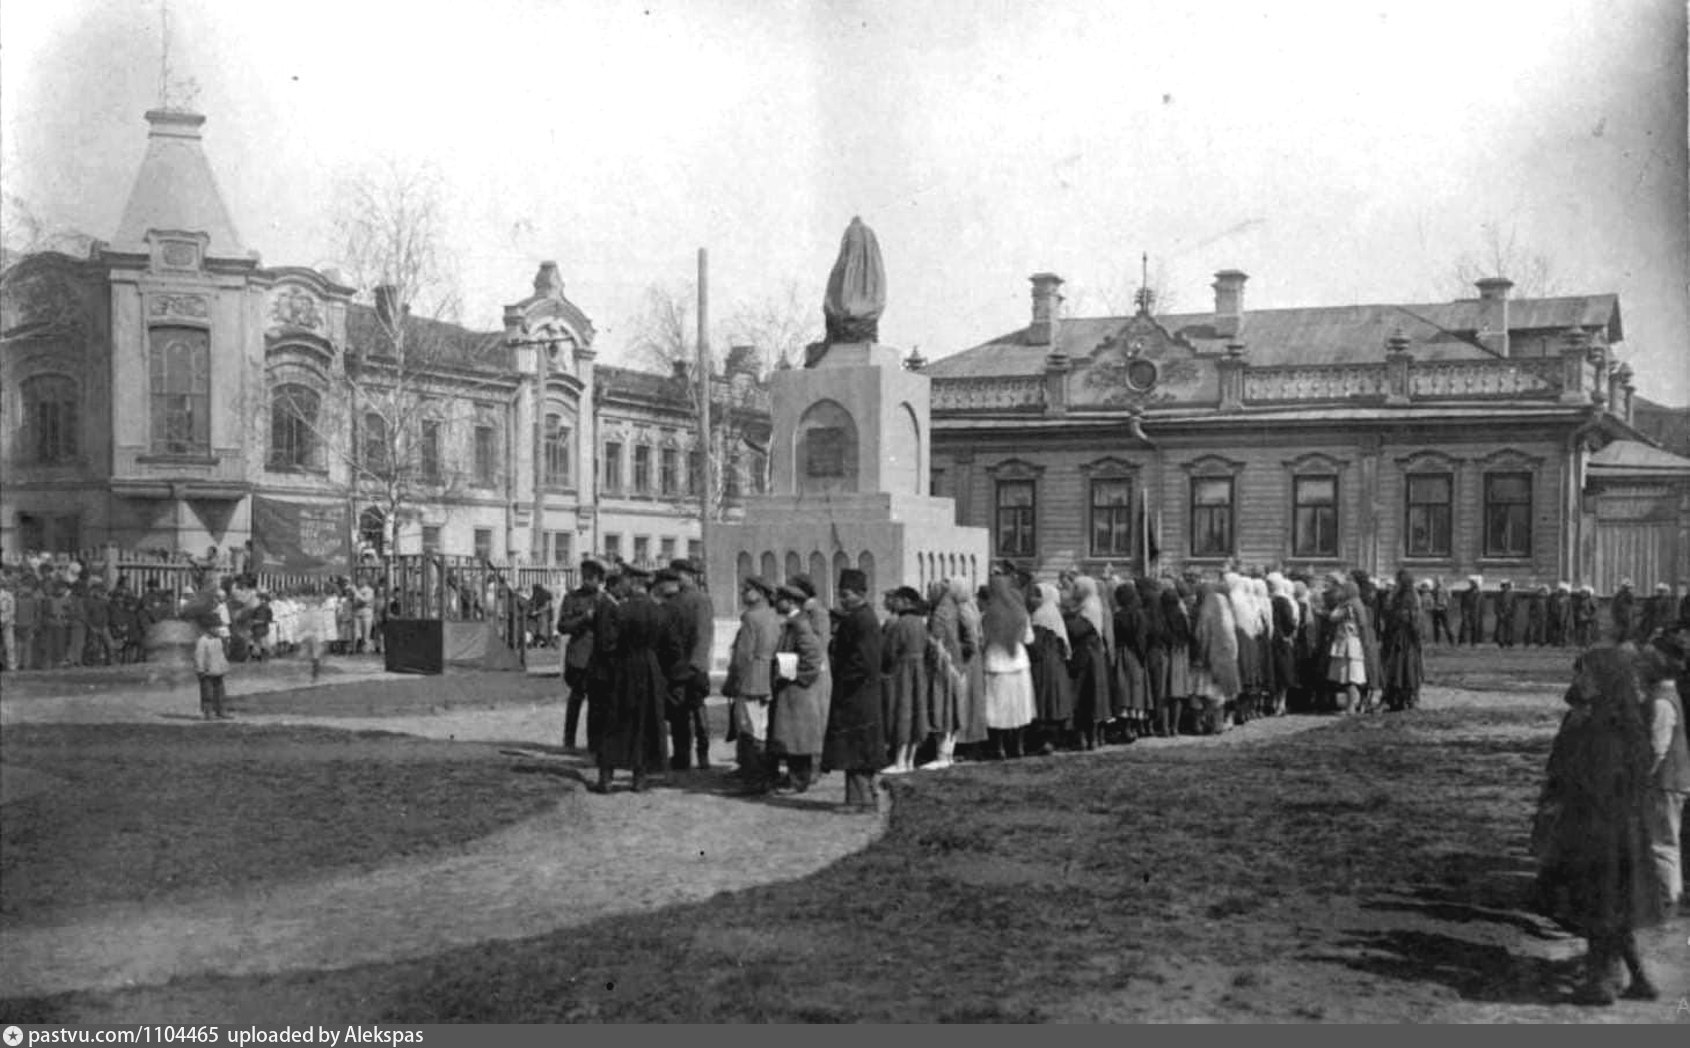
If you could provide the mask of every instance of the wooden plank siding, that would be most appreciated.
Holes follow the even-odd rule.
[[[1037,493],[1034,573],[1047,577],[1065,569],[1133,559],[1093,557],[1090,548],[1090,494],[1087,467],[1110,458],[1134,467],[1134,554],[1139,546],[1139,500],[1147,497],[1161,553],[1160,569],[1219,568],[1226,559],[1190,557],[1191,487],[1194,471],[1234,476],[1235,555],[1242,564],[1322,572],[1359,566],[1386,573],[1404,565],[1417,575],[1460,576],[1484,573],[1489,586],[1506,577],[1520,584],[1557,583],[1571,524],[1565,521],[1561,443],[1554,439],[1518,440],[1505,433],[1471,441],[1418,439],[1429,434],[1404,434],[1408,439],[1368,440],[1365,434],[1310,432],[1287,444],[1278,433],[1250,441],[1165,440],[1154,450],[1132,442],[1084,447],[1073,436],[1012,439],[970,433],[961,457],[945,438],[935,450],[935,468],[943,471],[940,494],[956,498],[958,523],[988,528],[996,560],[996,481],[1018,462],[1031,467]],[[1404,559],[1408,474],[1415,472],[1417,452],[1453,459],[1452,550],[1448,558]],[[1484,557],[1484,473],[1527,471],[1532,477],[1531,554],[1518,560]],[[1292,556],[1293,477],[1300,474],[1338,476],[1338,555],[1329,559]]]

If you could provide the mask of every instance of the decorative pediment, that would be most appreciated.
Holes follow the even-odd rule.
[[[1191,397],[1202,375],[1192,346],[1181,337],[1171,333],[1152,316],[1142,312],[1126,320],[1119,329],[1101,341],[1086,358],[1081,359],[1071,380],[1070,404],[1137,408]]]
[[[156,293],[147,296],[147,316],[151,322],[185,322],[205,326],[209,321],[209,301],[206,295],[191,293]]]
[[[1007,480],[1036,479],[1045,471],[1045,466],[1016,458],[1012,458],[986,467],[986,472],[995,479]]]
[[[325,309],[318,297],[305,289],[296,285],[284,284],[274,289],[270,294],[266,313],[268,325],[273,329],[301,330],[321,333],[327,324]]]
[[[1504,448],[1476,460],[1477,467],[1486,471],[1536,471],[1544,461],[1541,457],[1529,455],[1517,449],[1511,448]]]
[[[1105,456],[1096,460],[1079,465],[1079,470],[1083,475],[1100,478],[1117,477],[1135,477],[1141,468],[1138,464],[1113,456]]]
[[[1423,450],[1395,459],[1399,467],[1404,473],[1423,472],[1453,473],[1462,465],[1463,460],[1435,450]]]
[[[1181,464],[1185,471],[1194,476],[1234,476],[1242,472],[1246,467],[1246,463],[1229,459],[1216,454],[1209,454]]]
[[[1294,474],[1337,474],[1343,472],[1348,466],[1348,462],[1320,452],[1312,452],[1283,461],[1288,472]]]

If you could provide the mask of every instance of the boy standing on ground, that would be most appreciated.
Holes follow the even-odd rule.
[[[208,616],[201,621],[201,634],[195,645],[194,658],[199,684],[202,716],[206,720],[217,719],[224,720],[233,718],[224,710],[225,690],[224,679],[228,671],[228,665],[222,641],[218,634],[220,622],[214,617]]]

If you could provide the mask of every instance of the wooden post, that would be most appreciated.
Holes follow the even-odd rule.
[[[709,542],[714,470],[712,459],[711,422],[711,404],[712,382],[708,330],[708,278],[706,249],[700,248],[698,252],[697,368],[698,380],[700,461],[703,472],[700,488],[700,540],[706,565],[710,557]]]

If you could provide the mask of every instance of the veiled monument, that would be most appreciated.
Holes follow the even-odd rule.
[[[711,589],[718,594],[734,594],[742,577],[760,573],[773,581],[806,572],[829,605],[840,569],[857,567],[867,574],[872,594],[906,583],[922,588],[935,579],[966,579],[972,588],[983,584],[988,568],[988,532],[982,528],[957,526],[954,500],[930,496],[930,379],[902,368],[898,351],[878,343],[878,321],[885,304],[885,279],[877,240],[860,218],[854,218],[844,235],[825,298],[826,338],[808,349],[803,368],[778,371],[771,377],[770,494],[748,499],[742,521],[713,526],[707,564]]]

